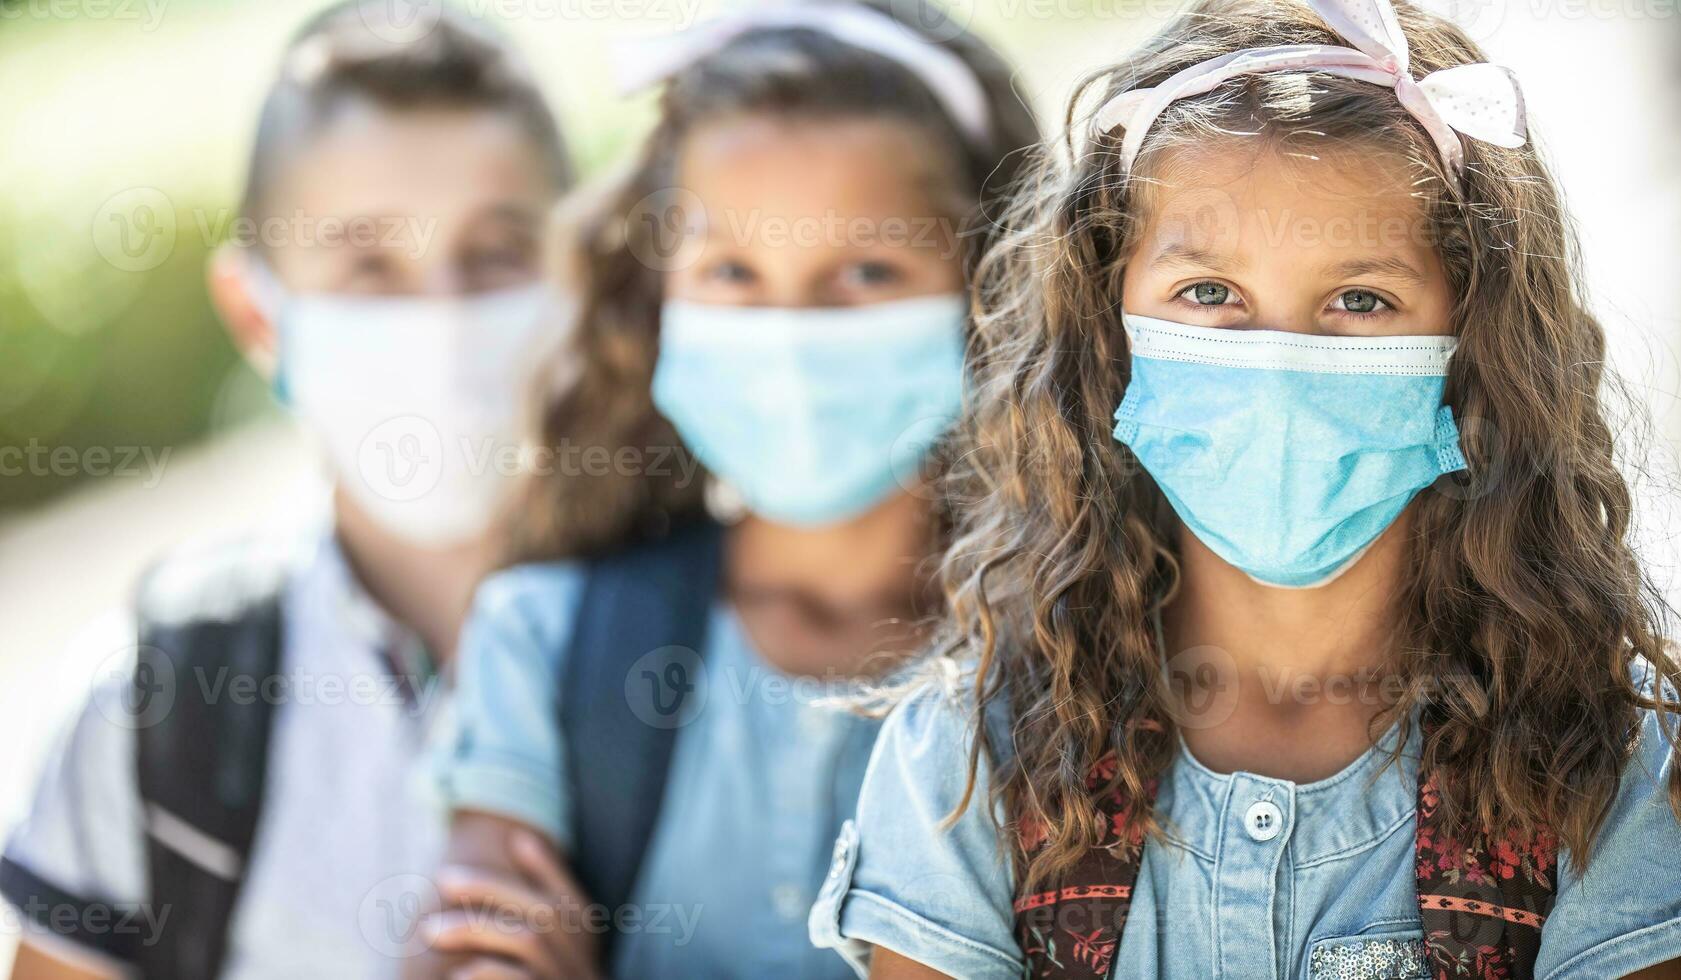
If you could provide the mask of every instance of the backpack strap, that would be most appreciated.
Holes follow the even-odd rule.
[[[1465,843],[1448,837],[1441,826],[1436,776],[1420,781],[1415,856],[1417,896],[1432,973],[1435,978],[1479,977],[1532,978],[1541,940],[1542,927],[1556,900],[1558,841],[1548,830],[1527,841],[1514,837],[1491,841],[1484,833]]]
[[[244,545],[167,559],[144,577],[136,606],[139,644],[131,706],[136,727],[138,786],[145,828],[148,898],[160,927],[155,942],[144,945],[137,958],[142,977],[178,980],[211,980],[219,974],[227,947],[228,929],[252,848],[261,809],[273,704],[271,680],[279,670],[283,628],[281,602],[290,563],[281,549]]]
[[[1414,870],[1426,952],[1434,980],[1497,976],[1511,980],[1532,980],[1544,921],[1556,897],[1557,839],[1548,832],[1529,842],[1480,838],[1466,845],[1442,834],[1435,776],[1419,781]],[[1131,817],[1136,812],[1119,792],[1101,793],[1116,772],[1112,753],[1097,762],[1086,781],[1107,821],[1104,839],[1051,889],[1018,896],[1014,903],[1017,937],[1030,977],[1054,980],[1101,980],[1107,976],[1125,926],[1142,859],[1144,840]],[[1019,828],[1021,850],[1031,855],[1044,845],[1044,834],[1027,820]],[[1153,806],[1156,784],[1150,784],[1146,803]]]
[[[704,704],[704,675],[700,659],[721,576],[722,528],[706,521],[678,529],[661,540],[595,561],[589,569],[564,673],[558,709],[574,803],[574,844],[568,863],[591,899],[615,910],[627,904],[658,816],[676,734]],[[605,952],[613,936],[603,936]]]
[[[1132,818],[1135,811],[1120,791],[1102,792],[1117,770],[1113,753],[1101,757],[1088,774],[1086,783],[1105,818],[1102,844],[1088,850],[1083,858],[1048,889],[1019,895],[1014,902],[1016,935],[1027,966],[1027,977],[1057,980],[1100,980],[1106,978],[1126,923],[1142,859],[1145,835]],[[1035,821],[1023,819],[1018,825],[1019,846],[1029,856],[1045,846],[1045,831]],[[1156,786],[1150,784],[1145,805],[1153,805]]]

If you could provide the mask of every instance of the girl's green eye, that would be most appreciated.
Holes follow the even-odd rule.
[[[1226,303],[1230,294],[1229,288],[1221,283],[1205,282],[1196,284],[1189,290],[1195,302],[1201,305],[1222,305]]]
[[[712,279],[729,283],[744,283],[750,281],[752,273],[744,264],[734,261],[726,260],[720,262],[708,270],[708,276]]]
[[[1345,311],[1358,314],[1375,312],[1380,306],[1386,305],[1376,294],[1365,290],[1348,290],[1338,296],[1338,305]]]
[[[877,261],[858,262],[848,270],[846,276],[854,285],[865,286],[881,285],[894,282],[898,277],[898,272],[894,267],[886,263]]]

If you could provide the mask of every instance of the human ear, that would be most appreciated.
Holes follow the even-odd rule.
[[[264,378],[272,378],[276,369],[278,353],[278,335],[272,312],[259,299],[253,279],[252,260],[231,245],[223,245],[212,254],[207,267],[207,292],[223,325],[235,347]]]

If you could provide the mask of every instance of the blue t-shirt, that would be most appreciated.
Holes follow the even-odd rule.
[[[1246,773],[1217,774],[1182,749],[1159,789],[1158,805],[1168,827],[1166,842],[1147,842],[1131,907],[1110,976],[1167,980],[1426,977],[1414,873],[1417,726],[1400,765],[1385,769],[1386,739],[1334,776],[1305,785]],[[843,829],[826,883],[810,919],[813,942],[840,950],[863,974],[870,948],[879,945],[963,980],[1020,977],[1023,967],[1013,930],[1014,876],[989,807],[985,757],[972,804],[949,830],[939,825],[962,797],[972,732],[961,694],[930,689],[899,705],[885,722],[865,779],[855,823]],[[1646,712],[1636,748],[1586,870],[1560,854],[1557,903],[1545,924],[1535,975],[1541,980],[1603,980],[1681,956],[1681,829],[1666,795],[1673,760],[1655,715]],[[1259,804],[1276,816],[1260,824],[1249,818]]]
[[[805,920],[825,873],[835,830],[852,812],[878,722],[850,713],[833,703],[847,691],[777,672],[751,648],[732,609],[719,602],[710,617],[703,655],[705,681],[689,696],[698,709],[677,735],[659,818],[631,898],[637,920],[614,940],[612,974],[618,976],[846,978],[851,972],[839,957],[810,945]],[[522,821],[570,847],[575,806],[557,714],[564,664],[585,581],[580,565],[557,563],[517,567],[487,579],[477,594],[461,645],[454,734],[441,764],[440,785],[449,806],[491,812]]]

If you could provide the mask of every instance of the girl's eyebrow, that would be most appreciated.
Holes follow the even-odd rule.
[[[1425,282],[1425,276],[1413,265],[1400,257],[1386,256],[1370,258],[1354,259],[1324,267],[1323,271],[1327,276],[1340,279],[1350,279],[1370,275],[1382,275],[1416,284]]]
[[[1180,242],[1170,242],[1162,247],[1153,258],[1152,264],[1165,263],[1208,270],[1215,269],[1224,269],[1241,270],[1245,264],[1239,258],[1221,255],[1211,250]]]
[[[542,211],[522,202],[497,201],[482,209],[472,217],[478,221],[494,221],[525,225],[535,224],[543,219]]]

